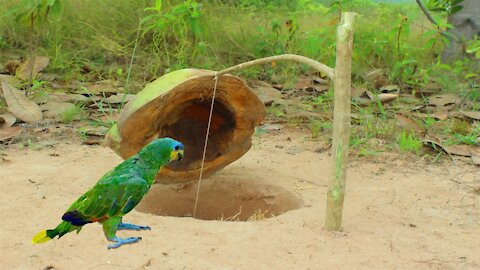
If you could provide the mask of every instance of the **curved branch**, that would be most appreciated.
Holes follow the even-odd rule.
[[[296,61],[308,65],[317,70],[323,73],[332,80],[334,79],[334,69],[326,65],[319,62],[303,56],[291,54],[284,54],[280,55],[262,58],[243,63],[227,68],[217,72],[216,75],[219,76],[230,72],[257,65],[270,63],[274,61],[287,60]]]
[[[440,27],[438,23],[429,12],[426,7],[425,7],[421,1],[422,0],[416,0],[416,1],[420,8],[423,12],[429,21],[438,27]]]

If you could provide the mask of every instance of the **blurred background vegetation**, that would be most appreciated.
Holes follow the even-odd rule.
[[[438,82],[448,90],[456,90],[459,82],[478,83],[478,58],[467,57],[448,64],[442,63],[439,56],[448,43],[448,38],[441,34],[444,29],[436,27],[428,22],[414,1],[387,1],[353,0],[346,1],[320,0],[245,0],[167,1],[89,0],[75,1],[71,0],[27,1],[2,0],[0,7],[1,20],[0,29],[0,62],[17,57],[27,57],[32,43],[36,43],[37,54],[52,58],[47,72],[55,73],[65,80],[96,80],[107,79],[124,80],[135,49],[131,80],[142,84],[173,70],[192,67],[218,70],[248,60],[283,53],[301,54],[333,66],[335,57],[335,31],[341,11],[353,11],[359,14],[356,24],[353,73],[356,83],[361,83],[362,75],[373,69],[382,68],[393,83],[404,83],[412,86],[423,85],[433,80]],[[243,76],[272,79],[286,84],[306,69],[296,65],[280,63],[274,67],[255,68],[243,71]],[[446,26],[447,12],[436,12],[435,17]]]
[[[477,36],[470,40],[463,40],[461,56],[447,61],[442,60],[442,53],[452,40],[448,17],[462,8],[457,7],[463,0],[423,0],[436,23],[430,22],[414,0],[203,0],[145,0],[141,1],[119,0],[0,0],[0,65],[12,61],[23,62],[32,55],[47,56],[51,61],[43,72],[51,76],[22,82],[18,89],[32,90],[34,99],[59,91],[51,82],[82,85],[91,82],[108,81],[122,87],[122,92],[137,93],[147,83],[171,71],[190,67],[217,70],[243,62],[272,55],[287,53],[304,55],[333,67],[335,62],[335,33],[342,11],[352,11],[358,13],[355,25],[353,63],[353,89],[368,94],[367,102],[360,102],[359,95],[354,95],[351,145],[362,155],[370,155],[384,144],[417,153],[423,139],[431,135],[448,144],[462,143],[472,145],[480,145],[480,128],[478,112],[480,108],[480,41]],[[266,81],[281,91],[283,97],[266,108],[270,117],[283,119],[293,125],[300,123],[293,116],[303,113],[301,123],[307,125],[313,139],[331,132],[332,89],[309,92],[298,92],[306,75],[322,79],[322,74],[316,74],[305,66],[292,63],[273,63],[268,65],[249,68],[236,73],[246,79]],[[87,108],[83,103],[76,106],[65,122],[69,123]],[[395,102],[389,103],[378,98],[381,94],[394,92]],[[458,110],[469,110],[468,118]],[[375,146],[369,145],[373,138],[378,140]],[[114,121],[99,124],[109,127]],[[427,96],[437,94],[433,99]],[[116,111],[109,107],[111,114]],[[394,87],[380,88],[387,85]]]

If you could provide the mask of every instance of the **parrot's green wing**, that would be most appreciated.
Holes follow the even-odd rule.
[[[141,200],[148,191],[150,187],[146,180],[130,173],[115,175],[116,170],[106,175],[93,187],[72,204],[63,216],[62,219],[69,222],[73,225],[78,226],[82,226],[88,223],[103,221],[111,217],[121,217],[132,210]]]
[[[176,140],[169,138],[159,138],[153,140],[135,155],[127,159],[101,178],[95,185],[71,205],[62,217],[62,221],[55,229],[42,230],[33,237],[32,243],[43,243],[57,236],[60,237],[75,230],[79,232],[84,224],[96,222],[102,222],[105,235],[108,240],[115,242],[108,248],[116,248],[122,245],[134,243],[142,238],[136,237],[123,239],[116,236],[116,230],[125,228],[138,230],[143,229],[149,229],[149,227],[123,223],[121,218],[133,209],[147,193],[152,185],[159,170],[171,161],[179,160],[183,157],[184,145]]]

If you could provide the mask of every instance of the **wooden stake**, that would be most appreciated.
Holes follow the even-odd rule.
[[[325,225],[325,229],[332,231],[341,229],[342,219],[347,168],[350,128],[350,120],[351,63],[353,40],[353,26],[355,13],[347,12],[342,14],[341,22],[337,29],[336,48],[336,65],[334,71],[334,112],[333,135],[332,151],[333,161],[332,175],[328,185]]]

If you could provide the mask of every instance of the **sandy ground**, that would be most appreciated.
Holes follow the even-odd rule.
[[[121,160],[108,148],[63,143],[37,151],[12,146],[6,149],[0,163],[2,182],[0,201],[0,269],[347,269],[480,269],[480,195],[472,189],[480,186],[480,169],[460,161],[455,164],[448,160],[435,165],[421,161],[418,157],[383,154],[370,158],[352,159],[349,168],[343,227],[343,232],[334,233],[323,230],[329,157],[327,152],[313,152],[319,143],[306,140],[301,134],[288,132],[255,136],[254,147],[245,156],[205,182],[200,194],[199,212],[203,218],[220,218],[225,208],[224,219],[248,219],[259,206],[264,215],[277,214],[290,208],[299,208],[268,219],[246,222],[233,222],[153,215],[147,212],[188,215],[192,208],[195,185],[165,186],[156,185],[140,207],[125,217],[124,221],[153,227],[151,232],[121,231],[118,236],[143,236],[142,242],[115,250],[106,250],[107,242],[99,225],[93,224],[85,226],[79,236],[73,233],[41,245],[31,245],[31,237],[41,229],[55,227],[69,204]],[[233,216],[243,201],[245,205],[240,215]]]

